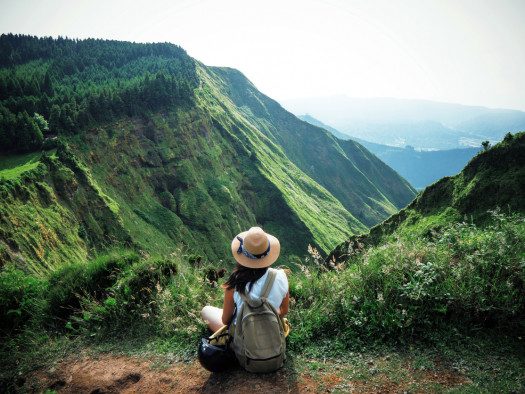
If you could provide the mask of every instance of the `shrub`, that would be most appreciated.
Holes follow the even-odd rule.
[[[0,273],[0,332],[4,335],[8,335],[20,330],[25,326],[28,321],[36,321],[42,314],[44,303],[41,296],[46,287],[45,281],[16,269],[13,266],[9,265],[2,269]]]
[[[190,265],[180,253],[165,259],[154,259],[137,262],[120,272],[118,279],[107,293],[105,300],[87,296],[82,299],[82,315],[71,316],[73,320],[79,326],[92,333],[120,333],[134,328],[147,327],[147,332],[171,340],[178,338],[187,343],[189,336],[192,343],[197,343],[199,337],[204,335],[205,325],[198,313],[207,304],[222,304],[223,290],[216,283],[205,280],[205,275],[211,268],[207,266],[201,268]]]
[[[523,328],[525,320],[525,222],[521,216],[507,216],[493,211],[493,222],[483,229],[469,223],[452,224],[430,239],[414,239],[403,234],[392,237],[380,246],[359,251],[349,250],[345,267],[334,267],[335,271],[317,274],[314,267],[303,267],[302,272],[294,274],[290,281],[291,308],[290,317],[293,327],[299,332],[291,334],[292,347],[300,347],[312,341],[333,338],[338,345],[354,345],[365,339],[371,342],[385,338],[400,340],[419,338],[431,339],[436,332],[446,335],[489,327],[507,330]]]
[[[46,151],[51,150],[57,147],[58,146],[57,139],[50,138],[46,138],[43,143],[42,146],[42,150]]]
[[[77,263],[66,266],[52,273],[49,278],[49,286],[46,294],[46,298],[48,302],[48,313],[52,316],[60,318],[66,318],[75,311],[80,309],[83,297],[89,297],[94,299],[101,300],[105,298],[108,290],[115,282],[117,273],[135,262],[139,260],[139,256],[133,252],[121,254],[116,253],[100,257],[89,263]]]

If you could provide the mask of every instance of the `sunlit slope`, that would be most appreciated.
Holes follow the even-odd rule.
[[[311,231],[313,243],[325,251],[329,250],[329,246],[345,233],[357,233],[366,228],[363,224],[351,215],[336,198],[294,164],[284,152],[282,146],[271,139],[261,131],[260,126],[252,117],[246,116],[246,108],[240,108],[225,92],[228,88],[227,82],[211,70],[201,65],[198,69],[199,75],[203,79],[205,87],[197,96],[201,105],[214,117],[218,120],[222,120],[223,131],[230,134],[232,139],[238,139],[246,151],[257,170],[279,190],[286,204],[295,214],[300,221]],[[280,216],[279,211],[274,211],[274,221]],[[234,85],[230,90],[236,89]]]
[[[414,237],[429,236],[435,231],[456,221],[472,222],[482,225],[490,216],[489,210],[499,209],[508,214],[525,213],[525,144],[525,132],[513,135],[508,134],[502,142],[474,157],[458,175],[443,178],[425,189],[407,207],[371,229],[369,234],[359,237],[360,244],[378,245],[385,237],[397,231],[413,234]],[[353,238],[338,247],[332,254],[338,256],[346,253],[350,242],[355,242],[357,238]]]
[[[253,125],[281,148],[284,154],[304,173],[321,185],[340,201],[349,212],[367,226],[372,226],[404,207],[415,197],[416,191],[409,183],[367,150],[353,142],[341,141],[323,129],[302,121],[282,108],[278,103],[258,91],[244,75],[237,70],[225,68],[209,68],[207,72],[212,74],[216,85],[219,80],[220,86],[215,85],[223,94],[229,97],[239,112]]]
[[[258,224],[279,238],[282,244],[280,264],[292,265],[305,254],[310,244],[326,254],[351,234],[359,234],[407,204],[415,194],[410,185],[363,148],[339,142],[324,130],[299,120],[261,93],[238,70],[209,68],[189,57],[183,49],[167,44],[140,44],[98,40],[39,39],[35,37],[2,35],[0,39],[11,44],[14,54],[0,70],[0,76],[8,89],[0,97],[2,136],[9,144],[1,146],[9,166],[0,168],[0,181],[2,224],[0,262],[13,261],[36,271],[53,269],[58,265],[87,260],[96,254],[111,249],[132,248],[152,257],[170,255],[181,250],[196,265],[202,258],[218,266],[232,266],[230,243],[236,233]],[[58,144],[57,155],[40,156],[41,148],[50,149]],[[43,146],[30,137],[34,134],[44,138]],[[33,152],[27,158],[21,152]]]
[[[88,256],[112,246],[111,244],[130,245],[132,240],[124,228],[119,216],[119,209],[113,200],[103,193],[87,170],[64,149],[59,148],[57,155],[44,156],[37,163],[36,167],[0,184],[0,265],[10,262],[36,273],[44,273],[63,264],[85,260]]]
[[[91,170],[107,194],[117,202],[121,210],[121,216],[134,241],[145,251],[169,254],[184,245],[191,254],[200,255],[218,264],[220,259],[228,259],[231,254],[230,244],[233,237],[244,229],[257,224],[275,230],[284,244],[283,257],[299,253],[307,247],[307,242],[312,238],[309,230],[285,203],[279,190],[260,173],[248,152],[237,138],[229,134],[224,123],[211,116],[211,112],[197,105],[195,108],[154,115],[148,120],[124,120],[112,129],[112,138],[108,134],[108,129],[100,129],[95,132],[86,134],[86,145],[79,147],[76,153],[84,160],[90,162]]]

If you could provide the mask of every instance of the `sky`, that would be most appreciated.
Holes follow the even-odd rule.
[[[0,33],[26,34],[40,36],[112,39],[139,42],[170,42],[182,47],[193,57],[207,65],[233,67],[244,73],[260,91],[277,100],[342,94],[351,97],[384,97],[422,99],[488,107],[525,110],[525,0],[224,0],[104,0],[5,0],[0,15]]]

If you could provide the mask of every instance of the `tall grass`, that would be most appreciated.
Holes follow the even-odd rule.
[[[289,273],[291,303],[289,315],[292,330],[288,340],[290,349],[299,352],[309,352],[313,348],[334,354],[344,350],[377,343],[422,340],[442,341],[488,328],[503,329],[505,333],[516,332],[523,333],[525,326],[525,218],[493,212],[491,223],[482,229],[468,222],[453,224],[427,238],[413,238],[401,235],[392,236],[379,247],[364,249],[355,244],[349,247],[347,261],[337,266],[327,267],[315,249],[310,248],[308,257],[297,271]],[[5,360],[0,381],[21,368],[15,362],[37,351],[34,346],[46,338],[75,337],[87,340],[120,337],[142,338],[146,335],[165,349],[194,353],[200,337],[207,334],[207,328],[198,315],[204,305],[222,306],[223,295],[216,269],[180,250],[175,254],[162,258],[146,258],[134,252],[111,253],[86,264],[72,264],[58,269],[47,277],[39,278],[6,265],[0,273],[0,311],[2,315],[0,356]]]
[[[292,300],[291,319],[299,329],[293,337],[295,346],[299,347],[315,338],[331,338],[337,340],[339,346],[351,346],[363,341],[431,339],[437,335],[464,333],[486,328],[500,328],[507,332],[525,329],[525,219],[519,216],[506,216],[497,211],[492,213],[493,221],[486,228],[479,228],[469,222],[453,224],[428,238],[413,239],[402,235],[393,236],[379,247],[362,250],[356,245],[349,246],[347,262],[322,274],[309,272],[306,268],[292,280],[291,291]]]

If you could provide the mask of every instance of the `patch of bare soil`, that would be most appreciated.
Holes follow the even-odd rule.
[[[410,374],[411,370],[409,364],[404,368],[409,374],[401,381],[391,381],[388,376],[377,375],[368,380],[356,380],[351,378],[337,368],[328,367],[322,373],[305,371],[298,373],[288,367],[271,374],[250,374],[238,367],[224,373],[212,373],[202,368],[197,361],[188,364],[180,363],[158,366],[154,361],[103,354],[96,357],[71,358],[58,364],[51,369],[34,371],[25,381],[24,391],[41,393],[48,389],[61,393],[86,393],[93,394],[116,393],[277,393],[340,392],[368,392],[393,393],[402,392],[413,387],[414,382],[422,383],[429,382],[437,384],[442,388],[458,386],[466,383],[466,379],[441,365],[432,372]]]

